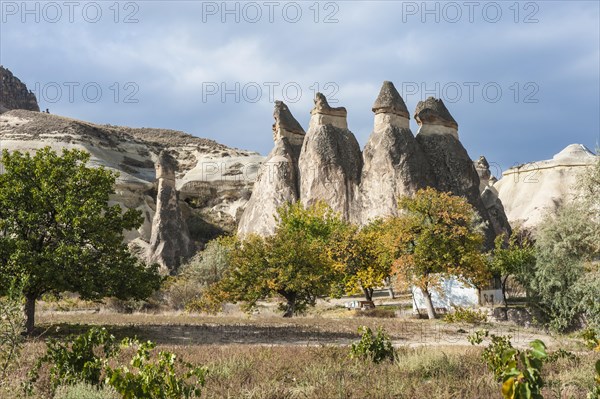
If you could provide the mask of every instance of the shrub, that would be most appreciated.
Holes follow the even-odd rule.
[[[62,386],[58,387],[54,396],[54,399],[120,399],[122,396],[117,393],[112,387],[98,387],[84,383],[78,383],[74,385]]]
[[[395,361],[395,351],[389,337],[381,327],[377,328],[377,333],[375,336],[369,327],[362,326],[358,329],[361,336],[360,341],[352,344],[350,354],[352,358],[357,358],[370,359],[375,363],[379,363],[385,360]]]
[[[461,307],[455,307],[453,312],[448,313],[445,315],[443,320],[448,323],[463,323],[476,324],[483,323],[487,321],[487,316],[485,312],[480,310],[475,310],[467,308]]]
[[[580,333],[581,338],[583,338],[585,346],[589,349],[592,350],[600,351],[600,338],[597,333],[595,329],[591,328],[587,328]]]
[[[126,342],[126,346],[137,346],[137,351],[130,363],[132,370],[125,366],[121,366],[114,368],[106,367],[106,382],[115,388],[117,392],[123,395],[123,399],[145,398],[150,399],[171,399],[190,398],[199,396],[204,385],[207,368],[195,366],[177,360],[176,355],[167,351],[160,351],[155,360],[151,360],[151,352],[156,346],[151,340],[143,343],[134,340]],[[181,375],[177,375],[176,364],[185,372]]]
[[[504,355],[507,350],[513,349],[511,341],[511,336],[498,336],[493,334],[489,334],[489,330],[478,330],[472,335],[468,336],[468,341],[473,345],[482,343],[485,337],[489,337],[491,342],[482,352],[482,358],[494,375],[497,380],[500,381],[504,370],[505,362]]]
[[[107,360],[115,356],[119,351],[119,347],[114,336],[108,333],[107,329],[94,327],[84,334],[68,337],[64,343],[54,339],[48,340],[46,354],[38,360],[35,366],[30,372],[30,387],[36,382],[39,376],[39,371],[44,363],[50,364],[50,375],[51,385],[53,390],[62,385],[70,385],[82,382],[92,385],[99,385],[101,381],[101,376]]]
[[[502,375],[502,393],[505,399],[543,399],[541,393],[544,383],[541,374],[542,365],[546,361],[547,357],[546,346],[541,340],[535,340],[530,343],[531,349],[520,351],[514,348],[509,349],[503,354],[504,368]]]
[[[25,329],[25,318],[23,310],[24,299],[21,291],[14,281],[13,281],[5,297],[0,298],[0,384],[5,381],[7,375],[20,355],[23,344],[23,338],[22,334]]]

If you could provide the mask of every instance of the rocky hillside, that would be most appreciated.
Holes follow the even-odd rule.
[[[64,148],[77,148],[91,152],[91,166],[104,166],[119,173],[114,201],[123,207],[141,209],[145,219],[140,230],[128,232],[126,236],[133,250],[145,257],[160,262],[168,271],[174,271],[182,258],[211,238],[223,232],[234,230],[246,204],[249,199],[258,168],[264,158],[257,153],[229,148],[214,141],[195,137],[182,132],[162,129],[134,128],[95,124],[50,114],[23,110],[11,110],[0,115],[0,145],[2,149],[28,151],[32,152],[47,145],[60,152]],[[184,221],[181,226],[171,223],[163,223],[174,215]],[[163,174],[166,159],[173,159],[170,172]],[[189,248],[185,251],[170,251],[165,248],[184,248]],[[182,241],[190,240],[191,249]]]
[[[403,100],[391,82],[384,83],[372,109],[375,114],[374,129],[364,150],[360,148],[353,133],[348,129],[346,108],[331,108],[322,94],[317,93],[308,129],[305,135],[301,128],[296,128],[297,134],[292,135],[289,126],[300,126],[284,103],[277,103],[275,113],[275,147],[261,168],[253,194],[238,229],[241,236],[251,233],[268,234],[273,232],[276,224],[273,210],[284,201],[297,199],[307,205],[322,199],[346,219],[364,225],[374,218],[397,214],[397,201],[401,196],[410,195],[420,188],[429,186],[465,197],[475,208],[486,223],[486,245],[491,248],[495,236],[511,229],[500,201],[490,197],[485,187],[480,187],[480,175],[458,137],[458,125],[440,99],[429,98],[418,103],[414,116],[419,128],[416,137],[410,130],[409,113]],[[296,149],[301,145],[299,157]]]
[[[9,110],[16,109],[23,109],[33,111],[39,111],[39,107],[34,93],[27,89],[26,85],[13,75],[11,71],[0,65],[0,114]]]
[[[492,186],[497,196],[502,202],[507,215],[512,225],[528,228],[533,228],[538,225],[546,213],[553,212],[564,202],[572,198],[578,175],[585,169],[597,161],[597,156],[583,145],[579,144],[571,144],[557,154],[552,159],[524,164],[510,169],[503,173],[502,178]]]

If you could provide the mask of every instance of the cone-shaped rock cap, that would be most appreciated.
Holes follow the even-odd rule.
[[[347,115],[347,110],[343,107],[331,107],[328,103],[326,98],[321,92],[316,93],[314,101],[315,105],[310,114],[321,114],[337,116],[346,117]]]
[[[419,125],[426,124],[441,125],[456,129],[458,129],[458,125],[446,107],[441,99],[437,99],[433,97],[429,97],[424,101],[420,101],[417,105],[414,116],[415,119]]]
[[[376,114],[381,113],[392,113],[403,117],[410,118],[409,113],[404,101],[392,82],[388,81],[384,81],[378,96],[371,110]]]
[[[287,106],[284,102],[277,100],[275,104],[273,116],[275,120],[273,127],[275,129],[279,128],[291,132],[304,135],[305,131],[304,130],[297,120],[296,120]]]

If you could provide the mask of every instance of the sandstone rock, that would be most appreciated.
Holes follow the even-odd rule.
[[[578,175],[597,161],[598,156],[581,144],[571,144],[557,154],[550,160],[533,162],[514,167],[504,172],[501,179],[492,186],[497,192],[498,197],[504,205],[508,219],[514,225],[519,225],[524,228],[535,228],[543,219],[548,212],[555,212],[559,206],[572,198]]]
[[[177,168],[177,161],[165,151],[161,151],[156,162],[156,175],[158,182],[156,209],[152,224],[152,230],[149,245],[149,261],[159,263],[162,267],[164,272],[172,273],[178,270],[182,262],[192,255],[192,248],[187,225],[183,218],[179,203],[179,196],[176,187],[175,172]]]
[[[277,225],[276,216],[277,208],[287,203],[299,201],[298,166],[300,152],[305,135],[304,131],[283,102],[276,101],[274,114],[275,122],[273,126],[275,146],[262,165],[250,199],[242,216],[238,228],[238,234],[243,237],[248,234],[253,233],[265,236],[273,234]]]
[[[138,230],[126,232],[125,237],[139,253],[148,253],[156,204],[156,181],[155,160],[161,151],[166,150],[176,157],[179,165],[175,175],[176,187],[182,200],[188,204],[180,204],[193,241],[197,247],[219,234],[235,231],[240,216],[249,198],[258,168],[264,158],[257,153],[233,149],[209,140],[200,138],[181,132],[163,129],[135,128],[95,124],[51,114],[19,110],[12,110],[0,115],[0,147],[10,151],[17,150],[33,152],[48,145],[60,154],[63,148],[76,148],[91,152],[90,166],[102,166],[119,173],[111,203],[140,210],[144,218],[143,226]]]
[[[347,113],[345,108],[333,108],[329,106],[326,99],[321,93],[317,93],[308,131],[304,140],[299,160],[300,182],[300,198],[305,207],[321,200],[325,201],[335,211],[340,213],[344,218],[349,219],[358,213],[357,197],[362,165],[362,157],[359,145],[354,135],[348,130],[346,118]]]
[[[26,85],[13,75],[11,71],[1,65],[0,66],[0,114],[12,109],[23,109],[33,111],[38,111],[40,110],[34,93],[27,89]]]
[[[364,163],[360,185],[360,214],[358,218],[362,224],[379,217],[397,215],[398,201],[401,197],[413,195],[417,190],[433,184],[432,173],[424,154],[415,139],[409,127],[409,115],[405,103],[392,83],[385,81],[373,107],[375,118],[374,128],[363,151],[363,157]]]
[[[445,106],[442,100],[430,97],[425,101],[418,102],[414,116],[420,126],[416,139],[425,154],[436,180],[435,188],[442,191],[465,197],[472,206],[477,210],[483,221],[487,223],[486,234],[486,247],[491,249],[496,235],[510,230],[510,225],[502,226],[503,222],[500,214],[497,221],[492,221],[487,209],[480,196],[480,179],[472,160],[458,138],[458,125]]]

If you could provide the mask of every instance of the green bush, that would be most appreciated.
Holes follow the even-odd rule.
[[[488,330],[477,330],[474,334],[467,336],[468,341],[473,345],[482,343],[484,338],[490,337],[490,344],[482,351],[482,358],[494,375],[497,380],[501,381],[505,363],[504,355],[507,350],[513,349],[511,342],[511,336],[498,336],[493,334],[489,334]]]
[[[544,383],[541,374],[542,365],[546,361],[548,357],[545,344],[539,340],[535,340],[530,343],[531,349],[520,351],[514,348],[506,350],[503,356],[504,368],[502,375],[502,393],[505,399],[543,399],[541,393]]]
[[[170,399],[191,398],[200,396],[201,388],[205,383],[207,368],[192,365],[178,360],[175,354],[167,351],[160,351],[155,359],[151,361],[151,352],[156,346],[151,340],[143,343],[134,340],[126,342],[126,346],[137,346],[137,351],[130,363],[131,371],[127,366],[111,367],[106,367],[106,382],[113,387],[122,395],[123,399],[135,399],[139,398],[152,399]],[[184,370],[183,374],[177,374],[176,364],[180,370]]]
[[[375,336],[369,327],[362,326],[358,328],[361,335],[360,341],[352,344],[350,354],[352,358],[356,358],[369,359],[375,363],[379,363],[385,360],[394,361],[395,357],[395,351],[389,337],[381,327],[377,328],[377,333]]]
[[[32,387],[39,377],[39,371],[45,362],[50,365],[50,376],[51,386],[53,390],[62,385],[71,385],[82,382],[92,385],[100,385],[102,373],[107,361],[118,353],[120,348],[114,336],[108,333],[107,329],[94,327],[84,334],[68,337],[64,343],[53,338],[47,341],[46,354],[37,361],[35,366],[30,372],[29,386]]]
[[[480,310],[475,310],[467,308],[461,307],[455,307],[453,312],[448,313],[445,315],[443,320],[448,323],[463,323],[476,324],[483,323],[487,321],[487,316],[485,312]]]
[[[53,399],[120,399],[122,396],[117,393],[112,387],[98,387],[84,383],[78,383],[74,385],[59,386],[56,391]]]

